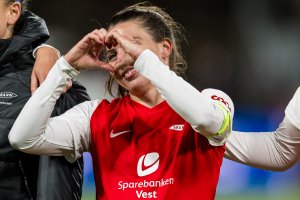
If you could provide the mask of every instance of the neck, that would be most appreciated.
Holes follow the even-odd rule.
[[[160,94],[159,93],[156,89],[155,87],[151,87],[146,91],[140,93],[134,92],[136,93],[130,93],[130,95],[131,99],[147,107],[151,108],[157,105],[163,101],[164,101]]]
[[[13,34],[13,28],[15,27],[10,27],[12,26],[8,27],[7,28],[6,32],[2,35],[1,34],[1,39],[7,39],[12,38]]]

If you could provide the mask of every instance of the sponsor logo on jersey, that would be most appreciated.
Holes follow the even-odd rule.
[[[160,157],[158,153],[156,152],[151,152],[140,157],[137,164],[137,175],[140,177],[144,177],[143,179],[144,180],[136,181],[122,181],[122,180],[118,182],[118,190],[126,191],[127,190],[132,190],[133,193],[134,191],[137,198],[138,199],[146,199],[144,198],[151,199],[155,199],[159,197],[159,193],[157,190],[158,188],[165,187],[175,184],[175,180],[173,177],[157,179],[155,180],[151,180],[151,176],[150,175],[147,179],[146,176],[152,174],[157,171],[159,167]]]
[[[115,133],[114,134],[113,130],[110,132],[110,138],[114,138],[121,135],[127,133],[132,131],[130,130],[123,131]]]
[[[135,190],[135,193],[138,199],[151,198],[158,198],[160,192],[156,191],[158,188],[165,187],[175,184],[175,182],[174,178],[161,178],[163,179],[155,180],[145,180],[137,182],[127,182],[119,181],[118,184],[118,190],[126,191],[127,189]]]
[[[183,124],[178,124],[171,126],[169,129],[169,130],[182,131],[184,126]]]
[[[153,173],[158,169],[159,165],[159,154],[155,152],[154,152],[141,156],[139,160],[138,159],[137,170],[137,175],[141,177],[146,176]]]
[[[0,98],[14,98],[18,96],[18,95],[12,92],[1,92],[0,94]]]

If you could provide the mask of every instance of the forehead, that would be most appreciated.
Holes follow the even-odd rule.
[[[142,35],[147,34],[148,35],[150,34],[146,31],[145,27],[142,26],[142,23],[138,20],[128,20],[130,21],[121,22],[112,26],[109,27],[108,31],[114,30],[115,29],[119,29],[126,32],[127,33],[133,36]]]

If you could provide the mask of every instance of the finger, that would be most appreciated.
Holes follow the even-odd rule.
[[[114,68],[114,72],[118,71],[118,70],[123,68],[124,67],[129,66],[133,66],[135,61],[132,57],[127,54],[126,53],[123,57],[116,62],[113,68]]]
[[[87,35],[89,39],[94,40],[96,42],[101,43],[101,40],[99,36],[98,35],[97,30],[96,30],[92,32]]]
[[[70,78],[68,79],[67,80],[66,88],[67,90],[70,89],[72,86],[72,79]]]
[[[94,31],[93,33],[89,35],[89,38],[91,42],[91,47],[89,52],[95,57],[98,57],[102,50],[104,46],[104,41],[106,36],[106,32],[105,29],[101,29],[101,30]]]
[[[105,30],[96,30],[98,29],[94,30],[93,32],[89,33],[86,35],[77,43],[78,45],[83,44],[90,45],[92,40],[94,42],[95,42],[99,44],[103,44],[104,39],[102,35],[104,31]]]
[[[38,87],[39,83],[38,84],[38,79],[34,71],[33,71],[31,75],[31,82],[30,86],[31,94],[33,94]]]
[[[111,31],[107,34],[107,35],[105,39],[105,42],[104,42],[107,47],[110,48],[117,46],[117,44],[123,39],[121,38],[117,35],[117,30],[113,30]]]
[[[101,44],[97,45],[97,48],[101,51],[102,49],[102,47],[103,49],[105,45],[104,41],[105,43],[105,39],[107,35],[107,31],[103,28],[100,28],[102,29],[96,31],[95,33],[101,41]]]
[[[97,62],[100,67],[101,65],[101,68],[107,71],[112,72],[114,71],[114,69],[112,65],[108,63],[100,61]]]
[[[38,84],[41,85],[45,80],[47,76],[47,74],[43,73],[42,72],[38,78],[37,76],[38,80]]]
[[[118,30],[114,30],[108,33],[108,36],[107,34],[108,42],[109,40],[114,47],[116,43],[121,45],[122,46],[124,42],[130,42],[136,44],[138,43],[130,36],[125,34],[124,33],[124,32],[120,30],[116,29]]]
[[[92,40],[98,44],[100,44],[104,45],[104,40],[106,36],[105,30],[99,29],[101,30],[96,30],[91,33],[87,35],[90,40]]]
[[[104,44],[105,39],[107,35],[107,31],[103,28],[100,29],[96,31],[95,32],[96,36],[97,34],[98,36],[103,43]]]
[[[109,72],[113,72],[114,70],[113,66],[111,64],[104,62],[100,61],[96,61],[94,64],[94,66],[91,66],[95,69],[101,69],[105,70]]]
[[[107,36],[107,40],[105,42],[109,43],[112,46],[114,46],[114,41],[115,41],[121,46],[123,50],[127,53],[135,60],[137,59],[137,58],[141,53],[144,49],[139,45],[135,39],[123,33],[122,31],[118,30],[114,30],[110,32],[109,32]]]
[[[96,44],[90,48],[89,53],[91,53],[94,58],[98,58],[103,48],[103,46],[102,45],[98,45]]]
[[[72,79],[71,78],[67,78],[66,81],[67,82],[65,86],[62,91],[62,94],[65,94],[72,86]]]
[[[65,86],[62,91],[62,94],[65,94],[69,88],[66,86]]]
[[[92,32],[85,36],[76,44],[77,48],[78,48],[84,51],[88,49],[88,48],[94,44],[101,44],[101,43],[103,44],[100,39],[95,32]]]
[[[42,76],[39,80],[39,85],[41,85],[45,80],[47,76]]]

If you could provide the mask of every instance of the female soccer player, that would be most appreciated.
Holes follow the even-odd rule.
[[[22,111],[10,133],[9,138],[12,145],[22,151],[35,154],[64,155],[66,159],[72,162],[79,158],[86,151],[90,151],[92,155],[97,194],[97,199],[139,199],[144,198],[167,199],[214,199],[220,169],[225,149],[224,143],[231,130],[231,123],[234,109],[230,98],[219,90],[207,89],[201,93],[177,75],[185,63],[180,53],[179,36],[181,32],[179,27],[167,13],[158,7],[145,4],[135,4],[124,9],[113,16],[108,30],[102,29],[93,31],[87,35],[79,42],[63,57],[53,67],[44,83],[34,94]],[[53,107],[61,94],[70,84],[70,78],[75,78],[78,74],[78,70],[91,69],[94,68],[107,70],[119,86],[119,97],[110,102],[106,100],[96,100],[83,103],[71,109],[61,116],[50,118]],[[105,51],[107,62],[99,61],[98,57],[100,53]],[[108,85],[110,89],[114,88],[111,80]]]

